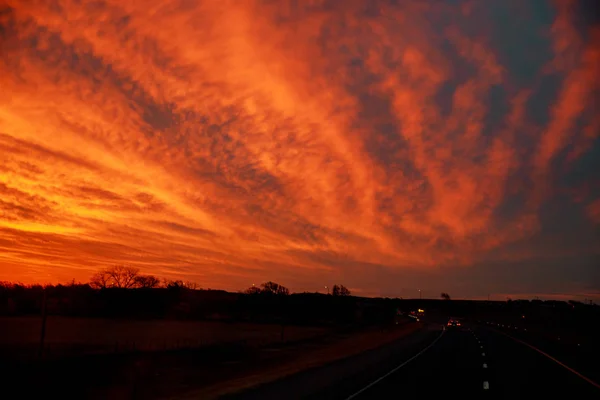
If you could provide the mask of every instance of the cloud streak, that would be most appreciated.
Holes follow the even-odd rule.
[[[102,1],[91,3],[62,0],[53,3],[9,1],[0,11],[0,84],[8,95],[0,99],[0,204],[0,278],[25,280],[86,278],[94,268],[124,261],[156,274],[197,279],[208,286],[240,289],[252,280],[287,279],[293,288],[309,290],[305,274],[330,279],[358,266],[450,275],[458,268],[473,268],[508,249],[547,237],[542,211],[561,191],[581,194],[571,201],[584,214],[588,230],[598,226],[598,190],[583,191],[587,178],[574,183],[564,177],[598,149],[598,120],[593,110],[598,101],[599,31],[595,25],[578,25],[575,7],[560,1],[533,24],[518,24],[542,13],[538,9],[516,2],[492,6],[474,3],[363,1],[334,2],[230,1]],[[505,48],[525,46],[501,35],[507,28],[493,19],[512,12],[525,39],[542,45],[539,56],[515,57]],[[507,258],[532,261],[548,255],[531,251],[511,253]],[[389,291],[390,282],[358,290]],[[544,94],[548,87],[557,87],[551,96]],[[535,79],[521,77],[532,69]]]

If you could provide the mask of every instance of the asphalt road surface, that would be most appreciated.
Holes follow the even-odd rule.
[[[560,364],[528,346],[500,332],[484,327],[474,327],[444,330],[438,327],[431,327],[426,331],[385,347],[320,368],[305,372],[236,396],[239,399],[301,399],[432,399],[437,398],[484,399],[600,399],[600,386],[594,382],[589,382],[567,366]]]

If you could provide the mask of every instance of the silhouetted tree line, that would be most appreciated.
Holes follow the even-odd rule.
[[[455,300],[449,301],[429,300],[374,299],[352,296],[349,290],[342,285],[333,285],[331,296],[320,293],[302,293],[290,294],[289,288],[274,282],[265,282],[257,287],[253,286],[241,293],[232,293],[220,290],[200,289],[198,284],[179,280],[162,280],[150,275],[141,274],[138,269],[126,267],[113,267],[94,274],[89,283],[72,283],[65,285],[28,285],[0,282],[0,315],[40,315],[45,297],[48,314],[83,317],[205,319],[290,324],[319,325],[330,324],[346,326],[388,324],[394,322],[399,311],[405,312],[421,308],[443,315],[484,319],[492,316],[500,321],[525,323],[542,331],[556,330],[560,325],[583,332],[596,332],[600,325],[600,307],[575,301],[566,302],[560,301],[523,300],[501,301],[471,301]],[[442,292],[441,299],[450,300],[450,295]]]
[[[382,311],[382,303],[351,296],[350,290],[342,285],[333,285],[332,296],[316,293],[290,294],[290,290],[283,285],[270,281],[249,288],[241,293],[231,293],[219,290],[203,290],[195,283],[178,280],[162,280],[154,276],[141,274],[138,269],[126,266],[117,266],[100,270],[92,276],[89,283],[72,282],[67,285],[28,285],[8,283],[0,283],[0,315],[23,315],[40,314],[45,296],[48,314],[80,317],[210,319],[289,324],[340,324],[347,325],[360,323],[370,324],[390,322],[394,315],[394,307]]]
[[[93,288],[100,289],[116,288],[121,289],[151,289],[163,286],[167,288],[198,289],[198,284],[191,282],[186,282],[179,280],[161,280],[155,276],[141,274],[139,269],[128,266],[120,265],[103,269],[96,273],[91,277],[89,285]]]
[[[243,293],[250,295],[265,295],[269,296],[273,295],[286,296],[290,294],[289,289],[279,284],[270,281],[260,285],[260,287],[252,286]]]

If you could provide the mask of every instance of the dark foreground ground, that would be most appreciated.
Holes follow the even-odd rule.
[[[567,364],[561,365],[502,331],[492,328],[485,323],[471,325],[460,329],[442,330],[440,326],[431,326],[427,331],[376,350],[307,372],[230,397],[236,399],[392,399],[423,399],[446,398],[475,399],[585,399],[600,398],[600,386],[577,375],[583,371],[569,370]],[[586,364],[586,376],[594,376],[599,367]]]
[[[276,343],[257,347],[242,341],[172,351],[142,352],[91,355],[47,360],[35,363],[18,363],[0,359],[0,376],[3,382],[3,398],[35,398],[120,399],[153,399],[191,397],[196,398],[214,398],[226,393],[250,387],[322,365],[409,336],[422,329],[419,323],[403,323],[385,328],[344,329],[305,339]]]
[[[427,323],[406,323],[388,331],[379,330],[357,333],[340,333],[294,343],[257,349],[233,344],[173,352],[147,353],[108,357],[88,357],[41,364],[36,367],[4,365],[0,373],[3,379],[3,398],[35,398],[39,397],[113,399],[203,399],[216,398],[239,399],[418,399],[449,398],[472,399],[587,399],[600,398],[600,369],[596,352],[585,347],[590,344],[569,343],[550,332],[540,335],[524,328],[485,320],[466,322],[462,327],[445,329],[443,322],[446,317],[427,318]]]

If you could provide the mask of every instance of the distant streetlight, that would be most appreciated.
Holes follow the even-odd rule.
[[[421,289],[418,289],[419,293],[419,298],[422,299]]]
[[[325,286],[326,291],[327,289],[327,293],[329,296],[329,290],[328,286]]]

